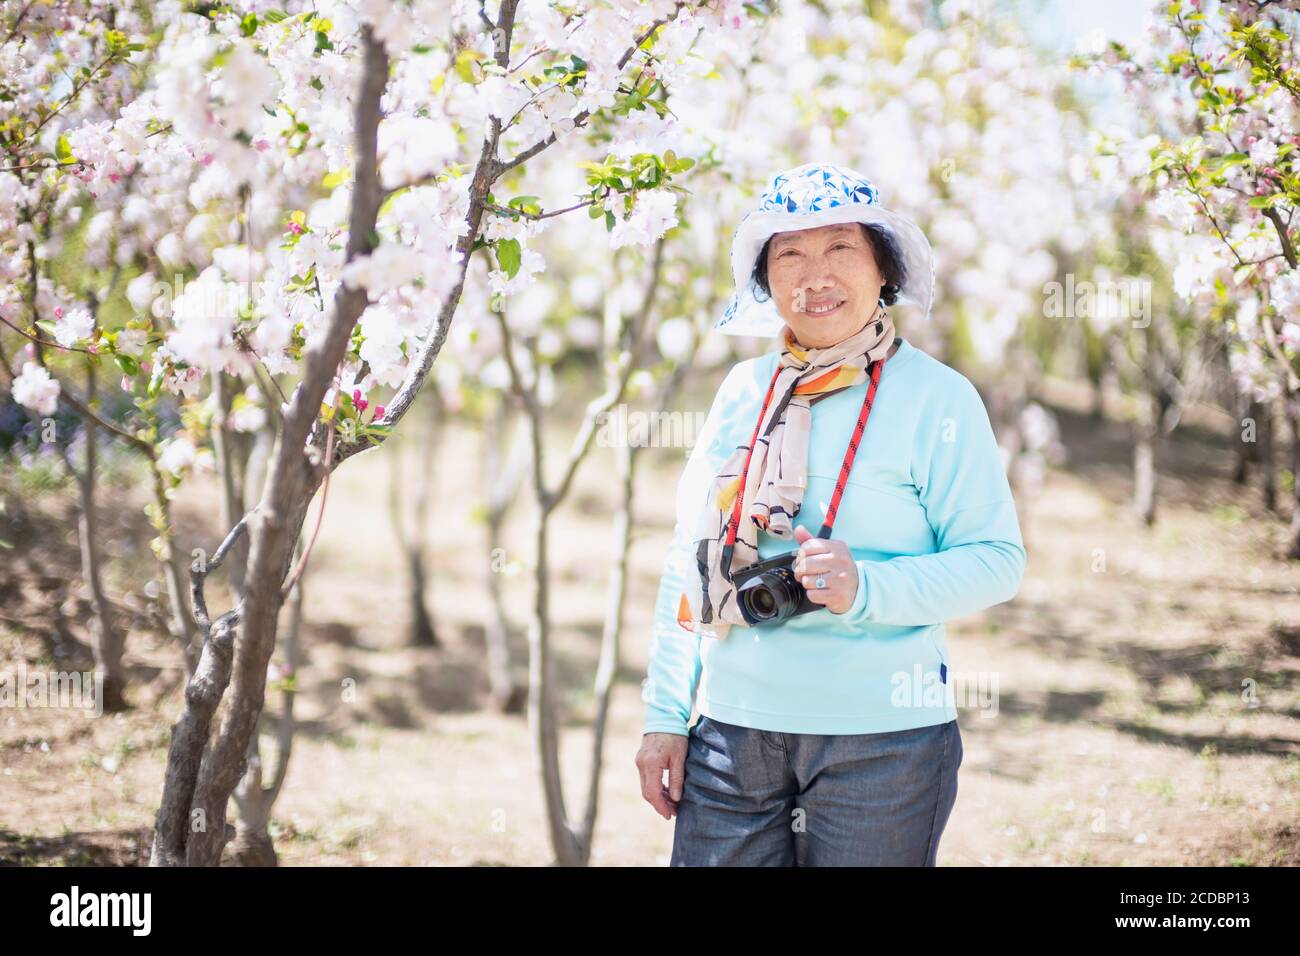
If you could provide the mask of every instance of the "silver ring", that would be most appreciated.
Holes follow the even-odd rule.
[[[825,589],[825,584],[823,576],[817,576],[815,583],[815,587],[818,589]]]

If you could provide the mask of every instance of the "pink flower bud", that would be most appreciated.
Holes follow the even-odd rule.
[[[353,401],[355,406],[359,412],[364,412],[368,406],[369,403],[361,397],[361,393],[359,389],[354,389],[353,396]]]
[[[382,420],[386,412],[385,406],[381,405],[376,405],[374,415],[372,421]]]
[[[63,310],[61,306],[56,306],[53,311],[56,318],[62,319],[63,315]]]

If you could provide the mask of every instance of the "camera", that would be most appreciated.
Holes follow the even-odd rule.
[[[732,582],[734,586],[738,606],[747,623],[751,626],[782,621],[800,614],[823,609],[824,605],[812,602],[791,567],[798,553],[796,549],[779,556],[756,563],[733,573]]]

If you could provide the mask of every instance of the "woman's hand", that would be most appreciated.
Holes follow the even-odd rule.
[[[683,791],[686,760],[689,742],[688,737],[680,734],[651,732],[643,735],[643,741],[635,760],[641,780],[643,798],[665,819],[671,819],[676,813]],[[665,788],[663,781],[663,773],[668,771],[669,783]]]
[[[852,606],[857,596],[858,580],[858,569],[846,543],[841,540],[819,538],[802,526],[795,526],[795,538],[799,545],[798,554],[792,564],[792,570],[806,590],[811,601],[821,604],[834,613],[843,614]],[[816,579],[819,575],[823,580],[824,588],[816,589]]]

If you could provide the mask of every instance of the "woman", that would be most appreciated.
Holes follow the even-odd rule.
[[[737,230],[731,255],[737,292],[716,327],[727,334],[780,335],[780,349],[739,363],[725,376],[678,486],[675,534],[660,587],[648,675],[643,743],[636,759],[645,799],[665,818],[676,817],[672,865],[935,865],[938,842],[953,806],[963,754],[942,622],[1011,599],[1019,589],[1026,558],[1010,488],[986,411],[970,380],[896,334],[888,306],[910,301],[928,318],[935,283],[929,243],[913,222],[879,204],[875,186],[850,169],[809,163],[777,176]],[[794,551],[792,570],[810,603],[799,613],[762,620],[743,568]],[[687,730],[695,699],[702,717]]]

